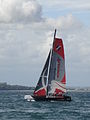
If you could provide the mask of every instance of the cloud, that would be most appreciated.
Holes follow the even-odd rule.
[[[90,43],[88,39],[89,39],[90,35],[89,34],[90,30],[88,27],[88,29],[77,19],[70,14],[69,15],[60,17],[56,19],[48,19],[48,18],[43,22],[35,23],[26,25],[20,24],[11,25],[6,27],[6,25],[3,25],[3,32],[1,29],[1,32],[0,37],[1,35],[0,44],[0,55],[1,55],[3,59],[9,59],[7,58],[11,59],[11,61],[15,59],[15,60],[19,62],[18,60],[23,60],[22,64],[23,63],[29,62],[29,58],[35,65],[35,61],[37,64],[37,60],[35,58],[39,59],[39,58],[41,55],[43,60],[47,54],[48,53],[52,43],[53,39],[53,37],[54,29],[57,28],[57,37],[62,37],[65,43],[66,53],[68,62],[71,58],[73,62],[73,63],[78,64],[76,63],[81,64],[84,60],[84,64],[88,62],[86,61],[89,61],[89,52],[90,50],[89,45]],[[77,62],[76,54],[77,54],[78,60]],[[86,56],[86,59],[82,59],[85,58]],[[4,28],[5,26],[5,30]],[[7,29],[8,27],[8,31]],[[36,52],[37,50],[37,54]]]
[[[75,78],[75,75],[77,76],[77,68],[81,77],[83,72],[85,75],[85,73],[90,70],[90,40],[89,42],[90,34],[90,28],[85,26],[81,21],[72,14],[71,13],[66,15],[59,16],[56,18],[50,18],[52,17],[46,18],[42,17],[42,7],[34,0],[4,0],[2,1],[0,0],[0,70],[1,74],[0,75],[3,81],[3,79],[7,79],[12,83],[17,79],[19,78],[23,80],[21,81],[17,81],[21,83],[22,85],[24,81],[25,84],[32,83],[30,84],[34,85],[38,78],[44,64],[53,40],[53,37],[54,29],[57,28],[57,37],[59,37],[63,38],[64,46],[65,47],[66,65],[67,71],[69,71],[68,75],[74,74],[72,75],[72,78],[69,77],[70,79]],[[65,1],[61,1],[57,0],[53,2],[51,1],[52,4],[47,3],[52,6],[56,6],[56,4],[62,5],[65,6]],[[70,10],[72,6],[76,9],[77,8],[76,3],[70,6]],[[83,8],[88,5],[83,6],[85,1],[82,1],[81,8],[85,9]],[[71,3],[75,2],[72,0],[72,2],[68,1],[68,4],[67,9]],[[81,0],[79,0],[78,9],[80,6]],[[29,78],[33,79],[33,84],[31,79]],[[27,83],[25,83],[26,81],[25,80],[27,79]],[[83,77],[80,78],[84,79]],[[14,74],[17,73],[17,75]],[[24,24],[27,23],[29,24]]]
[[[86,11],[90,10],[90,1],[88,0],[84,1],[86,0],[78,0],[78,2],[74,0],[70,0],[66,1],[67,0],[59,1],[61,0],[56,0],[52,2],[52,0],[46,1],[48,0],[44,1],[38,0],[43,6],[44,3],[44,7],[47,8],[51,9],[52,8],[58,10],[56,9],[60,10],[68,10],[66,9],[70,10],[74,10],[79,11],[77,10],[84,11],[82,10]],[[61,9],[59,9],[59,8],[60,8]]]
[[[46,19],[46,24],[47,24],[55,28],[64,29],[74,29],[81,28],[82,27],[82,23],[71,14],[67,14],[69,15],[58,17],[60,18],[54,18],[56,19],[50,18]]]
[[[90,44],[89,40],[88,40],[90,36],[89,35],[90,30],[88,27],[88,29],[77,19],[70,14],[68,14],[68,15],[60,17],[56,19],[50,18],[45,19],[45,21],[37,22],[36,22],[32,24],[16,24],[18,23],[10,24],[1,24],[0,27],[1,28],[0,33],[0,55],[1,61],[5,64],[3,61],[6,60],[6,61],[9,60],[10,61],[9,65],[10,64],[16,61],[18,63],[22,61],[22,65],[24,63],[29,63],[31,60],[33,64],[36,64],[40,57],[41,55],[43,60],[44,60],[51,46],[53,39],[53,37],[54,29],[57,28],[57,36],[63,38],[65,45],[67,59],[69,62],[70,58],[73,62],[74,63],[80,63],[81,66],[81,61],[84,61],[84,64],[86,64],[90,57],[89,56],[89,50],[90,52],[89,44]],[[77,54],[78,58],[78,62],[76,56],[76,53],[79,53]],[[86,56],[86,59],[82,59],[85,58]],[[38,60],[34,59],[37,58]],[[36,52],[37,50],[37,54]]]
[[[9,23],[22,22],[27,23],[34,22],[38,22],[42,20],[42,9],[40,5],[34,0],[18,0],[20,1],[16,0],[0,0],[0,22],[3,23]]]

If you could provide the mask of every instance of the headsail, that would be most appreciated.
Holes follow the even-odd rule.
[[[34,92],[34,96],[46,96],[47,92],[47,80],[48,76],[47,78],[48,70],[48,68],[50,56],[50,51],[49,54],[45,64],[42,72],[36,87]]]
[[[51,58],[50,67],[48,79],[48,95],[61,95],[66,92],[65,83],[66,85],[65,70],[65,66],[64,51],[62,39],[56,38],[54,38],[54,41],[52,50],[52,54]]]

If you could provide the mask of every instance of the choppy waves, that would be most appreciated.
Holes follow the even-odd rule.
[[[90,92],[72,92],[68,94],[71,95],[72,99],[72,101],[70,102],[64,101],[56,102],[50,101],[52,102],[28,102],[25,100],[24,99],[24,95],[27,94],[32,94],[32,91],[0,91],[0,120],[33,120],[90,120]]]

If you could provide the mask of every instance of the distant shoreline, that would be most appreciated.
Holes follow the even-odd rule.
[[[36,87],[31,87],[19,85],[10,85],[5,82],[6,83],[0,83],[0,90],[34,90],[35,88]],[[67,92],[90,92],[90,87],[67,87]]]
[[[6,83],[0,83],[0,90],[33,90],[35,88],[33,87],[24,86],[18,85],[10,85]]]

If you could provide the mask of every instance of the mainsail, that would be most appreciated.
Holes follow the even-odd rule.
[[[66,86],[65,88],[66,83],[65,70],[65,62],[64,53],[64,49],[62,39],[56,38],[55,37],[52,50],[52,54],[51,59],[49,72],[48,81],[48,95],[61,95],[66,92]]]
[[[62,39],[56,38],[55,37],[55,33],[54,36],[53,46],[49,53],[48,57],[44,66],[43,70],[41,74],[38,82],[34,92],[34,96],[56,96],[60,95],[59,96],[66,92],[66,86],[65,88],[66,82],[65,69],[65,65],[64,50]]]

